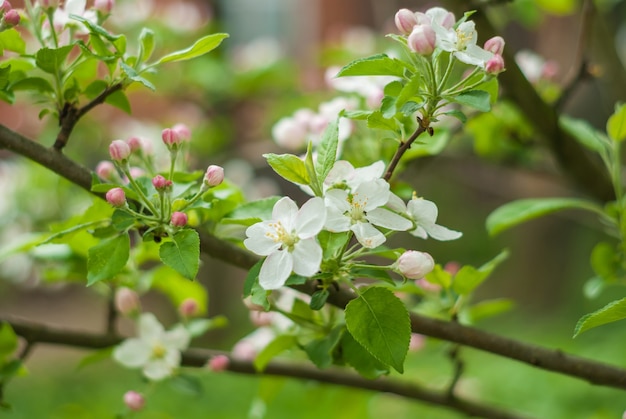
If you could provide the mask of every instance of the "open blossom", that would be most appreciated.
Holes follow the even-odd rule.
[[[278,289],[283,285],[292,272],[307,277],[311,276],[318,272],[322,258],[322,249],[315,238],[322,228],[326,219],[326,212],[323,200],[319,198],[313,198],[306,202],[299,210],[294,201],[287,197],[283,197],[274,205],[272,213],[272,220],[260,222],[249,227],[246,231],[247,239],[243,242],[247,248],[256,254],[267,257],[263,263],[259,275],[259,283],[266,290]]]
[[[180,364],[181,358],[181,351],[187,348],[191,338],[190,334],[181,324],[169,331],[165,331],[163,327],[152,313],[145,313],[140,316],[138,324],[138,337],[127,339],[114,349],[113,357],[116,361],[129,368],[141,368],[144,375],[151,380],[160,380],[171,375]]]
[[[454,240],[461,237],[462,233],[457,231],[451,230],[436,223],[438,213],[438,209],[435,203],[421,198],[414,197],[405,205],[401,199],[392,193],[387,206],[399,212],[406,213],[415,223],[415,228],[408,232],[414,236],[426,239],[429,236],[437,240],[443,241]]]
[[[331,189],[326,192],[325,199],[327,206],[327,217],[325,228],[332,232],[339,232],[352,231],[361,245],[367,248],[375,248],[386,241],[386,236],[374,226],[399,231],[406,231],[412,227],[411,221],[383,207],[389,199],[389,185],[384,179],[376,179],[368,182],[361,183],[351,191],[343,189]]]
[[[348,161],[338,160],[333,166],[324,181],[324,189],[326,190],[335,187],[341,188],[344,186],[354,189],[362,183],[371,181],[382,178],[385,168],[384,162],[380,160],[367,166],[356,168]]]

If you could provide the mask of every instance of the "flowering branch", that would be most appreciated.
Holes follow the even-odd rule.
[[[236,359],[230,357],[226,370],[237,373],[256,375],[260,374],[281,376],[302,379],[310,379],[326,383],[374,391],[396,394],[407,398],[445,407],[459,411],[468,415],[498,419],[520,419],[524,416],[450,395],[446,392],[434,391],[414,384],[392,379],[367,380],[357,375],[336,369],[332,370],[320,370],[316,368],[285,362],[270,362],[262,372],[257,371],[251,361]],[[97,334],[64,330],[20,320],[0,318],[0,322],[6,322],[10,324],[15,332],[26,340],[31,347],[37,343],[57,344],[90,349],[102,349],[119,344],[123,338],[115,334]],[[205,349],[189,349],[182,354],[182,365],[192,367],[205,367],[209,359],[219,355],[230,356],[227,352]]]

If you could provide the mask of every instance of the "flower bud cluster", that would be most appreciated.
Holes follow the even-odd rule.
[[[13,9],[11,3],[7,0],[0,0],[0,32],[14,27],[20,23],[21,17],[17,9]]]

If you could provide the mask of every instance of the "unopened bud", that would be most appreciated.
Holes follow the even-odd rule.
[[[167,128],[162,131],[162,139],[165,145],[170,149],[177,149],[182,141],[180,134],[175,130],[171,128]]]
[[[17,10],[13,9],[6,11],[2,19],[2,24],[7,28],[11,28],[19,24],[21,18]]]
[[[433,270],[434,266],[434,260],[428,253],[411,250],[407,250],[397,259],[397,268],[400,273],[406,277],[412,279],[420,279]]]
[[[195,299],[191,298],[186,298],[188,299],[183,300],[178,309],[180,314],[186,318],[191,317],[197,315],[199,311],[199,307],[198,303]]]
[[[407,35],[411,33],[413,29],[418,23],[415,13],[408,9],[404,8],[399,10],[395,15],[395,24],[398,29],[402,34]]]
[[[414,28],[407,40],[409,48],[413,51],[421,55],[430,55],[434,51],[436,43],[436,33],[430,24],[424,24],[413,27]]]
[[[182,212],[173,212],[171,216],[171,224],[175,227],[183,227],[187,224],[188,218],[186,214]]]
[[[138,137],[130,137],[126,142],[128,145],[132,153],[133,152],[140,151],[143,147],[143,141]]]
[[[182,123],[178,123],[172,127],[172,131],[173,129],[183,141],[187,141],[191,139],[191,132],[187,125],[186,125]]]
[[[129,288],[125,287],[121,287],[116,290],[115,297],[115,307],[121,314],[126,316],[130,316],[139,312],[140,308],[140,303],[139,298],[136,292]]]
[[[484,45],[484,49],[497,55],[502,55],[505,44],[505,42],[503,38],[499,36],[495,36],[487,40]]]
[[[504,58],[500,55],[496,54],[486,62],[485,67],[485,71],[489,74],[496,75],[504,71],[505,67]]]
[[[211,371],[215,372],[219,372],[224,371],[228,369],[230,363],[230,359],[225,355],[217,355],[212,357],[209,361],[208,366]]]
[[[124,394],[123,400],[126,406],[130,409],[134,411],[138,411],[142,410],[145,404],[145,400],[143,396],[139,393],[135,391],[129,391]]]
[[[257,310],[252,310],[249,314],[251,322],[257,327],[262,327],[271,325],[275,315],[273,312],[269,312]]]
[[[106,180],[112,180],[115,173],[115,167],[113,163],[109,161],[101,161],[96,167],[96,173],[101,179]]]
[[[0,15],[9,11],[13,8],[12,7],[9,1],[7,0],[0,0]]]
[[[215,165],[210,165],[207,169],[204,179],[204,183],[209,186],[212,187],[220,185],[224,179],[224,170],[221,166]]]
[[[275,142],[282,147],[295,151],[306,148],[308,127],[307,126],[308,122],[301,116],[297,118],[295,116],[292,118],[288,117],[280,119],[272,128],[272,136]],[[315,116],[312,114],[308,116],[309,121]]]
[[[113,0],[95,0],[94,3],[94,9],[103,14],[106,15],[110,14],[112,10],[115,5],[115,1]]]
[[[157,191],[162,191],[172,186],[172,181],[168,180],[164,177],[161,175],[156,175],[152,180],[153,185]]]
[[[109,151],[111,159],[117,162],[122,162],[128,159],[131,153],[131,149],[129,145],[125,141],[121,140],[114,140],[109,147]]]
[[[112,206],[117,207],[123,207],[126,203],[126,199],[124,191],[122,188],[117,187],[109,190],[106,194],[106,199]]]

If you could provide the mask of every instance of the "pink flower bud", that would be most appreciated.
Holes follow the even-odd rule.
[[[395,15],[395,24],[398,29],[402,34],[407,35],[413,31],[413,27],[417,25],[418,23],[415,13],[408,9],[404,8],[399,10]]]
[[[135,179],[143,176],[146,174],[144,170],[142,168],[138,167],[131,167],[129,170],[130,175]]]
[[[504,58],[500,55],[496,54],[486,62],[485,67],[485,71],[489,74],[496,75],[504,71],[505,67]]]
[[[207,169],[204,179],[204,183],[209,186],[214,187],[219,185],[223,182],[224,178],[224,170],[221,166],[215,165],[210,165]]]
[[[171,216],[171,224],[175,227],[183,227],[187,224],[188,218],[186,214],[182,212],[173,212]]]
[[[121,162],[125,161],[129,157],[131,153],[131,149],[125,141],[121,140],[114,140],[109,147],[109,151],[111,159],[117,162]]]
[[[0,15],[9,11],[12,9],[12,6],[9,1],[5,0],[0,0]]]
[[[431,25],[423,24],[415,27],[408,38],[408,45],[411,50],[421,55],[430,55],[434,51],[436,43],[436,34]]]
[[[457,262],[452,261],[447,263],[446,263],[444,267],[444,271],[449,273],[450,275],[455,276],[461,268],[460,264]]]
[[[424,347],[425,343],[426,340],[424,335],[419,334],[415,333],[412,333],[410,339],[409,347],[409,351],[414,352],[418,351]]]
[[[433,270],[434,266],[434,260],[428,253],[411,250],[407,250],[397,259],[397,268],[400,273],[406,277],[412,279],[420,279]]]
[[[505,44],[505,42],[503,38],[499,36],[495,36],[487,40],[484,45],[484,49],[497,55],[502,55]]]
[[[106,15],[110,14],[115,4],[115,0],[95,0],[94,3],[94,9],[99,12]]]
[[[139,393],[135,391],[129,391],[124,394],[123,400],[126,406],[130,409],[134,411],[138,411],[142,410],[145,404],[145,400],[143,396]]]
[[[115,308],[123,315],[128,316],[137,313],[140,309],[140,302],[137,293],[129,288],[125,287],[121,287],[116,290],[114,302],[115,301]]]
[[[187,125],[186,125],[182,123],[178,123],[172,127],[172,131],[173,129],[183,141],[187,141],[191,139],[191,132]]]
[[[96,167],[96,173],[101,179],[106,180],[111,180],[116,172],[115,167],[113,163],[109,161],[101,161]]]
[[[230,363],[230,359],[225,355],[217,355],[212,357],[209,361],[208,366],[211,371],[215,372],[219,372],[224,371],[228,369]]]
[[[152,179],[152,183],[155,188],[159,191],[161,191],[167,189],[167,188],[172,186],[172,181],[168,180],[164,177],[161,175],[157,175]]]
[[[304,123],[304,118],[301,116],[296,119],[295,114],[293,118],[281,118],[272,128],[272,136],[275,142],[282,147],[295,151],[306,148],[307,140],[307,125],[308,121]],[[314,114],[309,116],[309,120],[314,119]]]
[[[254,310],[249,312],[251,322],[257,327],[267,326],[271,325],[274,317],[274,312],[269,312]]]
[[[175,130],[171,128],[167,128],[162,131],[162,139],[165,145],[170,149],[174,148],[175,150],[179,146],[183,139],[181,137],[179,133]]]
[[[106,194],[106,199],[112,206],[117,207],[122,207],[126,204],[126,199],[125,194],[123,189],[118,187],[119,188],[114,188],[109,190]]]
[[[7,11],[6,12],[3,17],[2,22],[4,26],[10,28],[15,26],[19,24],[20,20],[20,16],[17,10],[13,9]]]
[[[190,317],[197,315],[199,311],[199,307],[198,303],[195,299],[191,298],[186,298],[188,299],[183,300],[178,309],[180,314],[185,318]]]
[[[143,141],[138,137],[130,137],[126,142],[128,145],[132,153],[133,152],[138,151],[142,149],[143,147]]]

